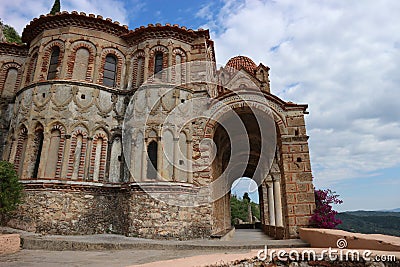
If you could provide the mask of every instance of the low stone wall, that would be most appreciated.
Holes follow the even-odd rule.
[[[211,206],[188,207],[173,206],[161,201],[156,200],[144,192],[136,188],[123,187],[119,188],[80,187],[76,188],[59,185],[52,188],[48,187],[31,189],[25,190],[23,202],[8,220],[7,226],[32,232],[47,234],[76,235],[113,233],[144,238],[167,239],[179,239],[184,240],[188,239],[209,237],[211,233]],[[166,192],[162,193],[173,198],[184,193]]]
[[[20,250],[20,235],[18,234],[0,234],[0,255],[3,254],[7,254],[14,253]]]

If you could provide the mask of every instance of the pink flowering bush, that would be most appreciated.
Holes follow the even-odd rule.
[[[343,222],[339,219],[334,217],[338,211],[333,210],[331,204],[340,204],[344,202],[338,198],[339,196],[329,189],[324,190],[315,190],[316,209],[310,220],[311,227],[321,228],[332,229]]]

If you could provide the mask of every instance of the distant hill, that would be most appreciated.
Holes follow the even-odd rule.
[[[400,213],[400,208],[395,208],[397,209],[388,210],[384,210],[382,211],[389,212],[396,212]]]
[[[336,228],[352,232],[356,232],[368,234],[382,234],[398,236],[400,237],[400,212],[382,211],[352,211],[348,212],[343,212],[338,214],[337,217],[341,219],[343,223]]]

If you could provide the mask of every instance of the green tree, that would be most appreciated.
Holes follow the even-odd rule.
[[[58,12],[60,12],[61,4],[60,5],[60,0],[55,0],[55,1],[52,8],[50,12],[50,14],[54,15]]]
[[[16,209],[17,204],[21,202],[23,188],[19,181],[18,176],[14,168],[13,164],[6,161],[0,161],[0,220],[3,221],[5,215],[10,212]]]
[[[243,200],[247,200],[248,203],[250,203],[250,198],[248,192],[245,192],[243,196]]]
[[[259,204],[253,203],[255,202],[250,201],[250,198],[246,199],[245,200],[246,192],[243,197],[243,199],[238,198],[236,195],[232,194],[230,199],[231,215],[232,224],[233,224],[233,220],[236,218],[243,220],[243,221],[247,221],[248,211],[248,204],[250,203],[252,211],[253,216],[258,217],[256,218],[260,219],[260,211]],[[248,198],[248,193],[247,196]]]
[[[17,32],[12,26],[5,24],[0,20],[0,27],[2,27],[3,33],[7,42],[11,43],[15,43],[22,44],[22,41],[20,36]]]

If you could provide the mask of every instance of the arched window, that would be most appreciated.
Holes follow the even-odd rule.
[[[116,137],[113,141],[112,145],[111,146],[110,160],[109,181],[115,183],[120,182],[122,181],[121,176],[122,162],[123,164],[122,153],[122,146],[121,137]]]
[[[157,177],[157,157],[158,145],[156,141],[151,141],[147,148],[148,157],[147,170],[147,178],[150,179],[156,179]]]
[[[117,66],[117,60],[115,56],[110,54],[106,56],[104,68],[103,83],[103,85],[111,87],[113,87],[115,86],[115,82]]]
[[[50,139],[50,143],[48,151],[46,164],[45,169],[44,177],[49,178],[54,178],[56,174],[57,165],[59,157],[59,149],[61,141],[61,134],[60,130],[56,129],[51,130]]]
[[[18,136],[18,141],[17,145],[15,158],[14,163],[15,168],[17,171],[19,177],[21,178],[23,167],[24,159],[25,161],[26,150],[28,138],[27,130],[25,126],[23,126],[20,131],[19,138]]]
[[[89,60],[90,53],[88,49],[84,48],[79,48],[76,52],[75,60],[74,65],[72,77],[72,79],[77,80],[86,80],[86,76],[88,68]]]
[[[154,72],[155,74],[161,71],[162,71],[163,65],[163,53],[159,52],[155,54],[155,65]]]
[[[31,63],[29,67],[29,75],[28,73],[29,77],[28,77],[29,79],[29,83],[33,82],[36,68],[37,66],[38,55],[39,54],[35,53],[32,58]]]
[[[50,80],[55,79],[57,74],[58,60],[59,62],[60,49],[58,46],[54,46],[52,49],[48,71],[47,79]]]
[[[18,71],[16,68],[12,67],[13,68],[9,68],[7,72],[5,82],[3,87],[3,91],[1,95],[3,97],[13,97],[14,95],[16,85],[18,77]]]
[[[136,83],[136,87],[139,87],[144,81],[144,56],[143,58],[142,56],[137,58],[137,72]]]

